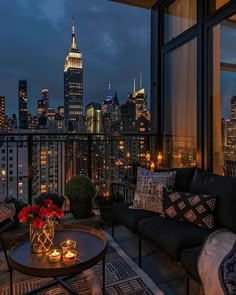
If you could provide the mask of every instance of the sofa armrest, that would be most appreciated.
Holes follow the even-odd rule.
[[[132,204],[133,202],[136,186],[136,185],[125,182],[112,182],[111,185],[112,196],[113,196],[115,202],[120,203],[128,204]]]

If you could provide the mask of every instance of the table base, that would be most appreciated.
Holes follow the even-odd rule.
[[[36,294],[41,291],[55,285],[59,283],[60,284],[68,291],[73,295],[78,295],[79,293],[72,289],[64,280],[68,279],[79,274],[73,274],[69,276],[57,277],[56,277],[50,282],[29,292],[28,292],[23,295],[32,295]],[[102,260],[102,284],[103,294],[105,294],[105,256]],[[13,270],[14,269],[10,268],[10,295],[14,295],[13,288]]]

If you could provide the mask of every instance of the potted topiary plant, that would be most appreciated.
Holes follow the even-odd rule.
[[[95,187],[93,183],[90,178],[84,175],[76,175],[78,176],[74,176],[70,179],[66,185],[66,195],[68,198],[70,202],[70,209],[72,213],[75,218],[86,218],[90,216],[92,208],[92,202],[95,196],[96,192]]]

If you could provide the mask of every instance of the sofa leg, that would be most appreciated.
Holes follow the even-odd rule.
[[[190,285],[190,281],[189,276],[190,275],[186,274],[185,279],[185,295],[189,295]]]
[[[138,253],[139,256],[138,261],[139,267],[142,267],[142,262],[141,264],[142,260],[141,262],[142,258],[142,240],[140,237],[138,240],[138,247],[139,255]]]

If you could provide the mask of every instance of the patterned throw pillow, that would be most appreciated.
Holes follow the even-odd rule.
[[[176,173],[175,171],[167,172],[153,172],[149,170],[139,167],[137,174],[137,184],[132,208],[140,209],[144,209],[152,211],[159,213],[163,213],[163,204],[162,206],[163,198],[163,192],[165,187],[173,187],[175,182],[175,177]]]
[[[14,204],[8,204],[4,202],[0,202],[0,222],[2,222],[8,219],[8,218],[12,218],[14,216],[15,212],[15,208]]]
[[[174,218],[175,219],[189,222],[194,224],[205,229],[210,229],[214,228],[215,223],[213,213],[214,209],[215,211],[216,198],[215,196],[199,194],[188,193],[178,192],[171,192],[173,193],[164,192],[163,205],[164,217]]]
[[[165,187],[165,186],[161,184],[157,184],[155,187],[155,194],[153,190],[153,194],[148,192],[143,192],[141,193],[136,191],[135,194],[133,203],[132,208],[135,209],[143,209],[159,213],[163,213],[163,204],[162,206],[163,199],[163,195]]]

